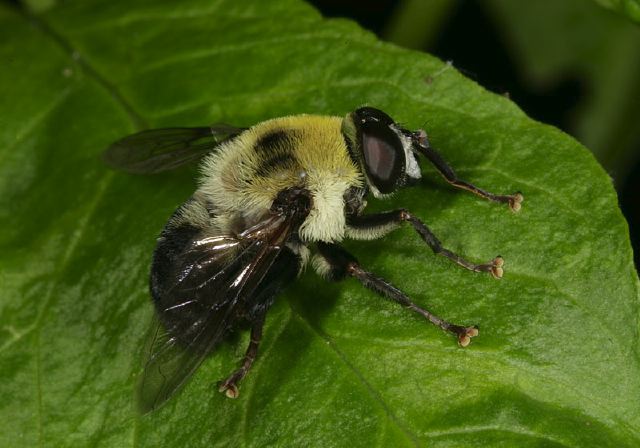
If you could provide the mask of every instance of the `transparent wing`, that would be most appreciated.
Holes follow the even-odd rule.
[[[218,124],[206,127],[167,128],[146,130],[125,137],[115,142],[108,147],[103,154],[103,159],[110,167],[136,174],[150,174],[170,170],[199,159],[211,151],[221,143],[243,132],[245,129],[222,124]]]
[[[236,237],[220,236],[195,240],[185,251],[180,262],[176,264],[172,280],[175,284],[167,291],[165,299],[168,305],[158,313],[159,320],[149,350],[148,357],[138,389],[138,399],[140,411],[145,413],[157,408],[182,387],[203,361],[214,349],[226,333],[245,314],[247,303],[259,297],[263,290],[271,290],[274,282],[286,282],[295,277],[288,274],[292,269],[282,269],[278,260],[292,229],[291,220],[282,216],[273,216]]]

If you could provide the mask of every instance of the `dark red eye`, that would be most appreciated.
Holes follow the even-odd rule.
[[[387,181],[391,178],[396,158],[396,153],[395,149],[383,140],[375,136],[363,134],[363,143],[365,162],[371,174],[373,174],[381,180]]]
[[[391,126],[395,124],[392,119],[383,112],[376,109],[367,107],[359,109],[354,113],[355,123],[359,131],[364,169],[370,181],[381,193],[386,194],[393,192],[402,182],[406,165],[404,148],[397,133]]]

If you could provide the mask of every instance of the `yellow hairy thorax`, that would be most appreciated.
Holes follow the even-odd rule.
[[[288,187],[297,186],[308,189],[313,197],[312,210],[298,231],[303,241],[340,241],[345,235],[344,194],[351,186],[362,186],[364,181],[361,173],[350,157],[341,131],[342,117],[307,115],[297,115],[269,120],[258,124],[237,137],[223,144],[220,149],[206,158],[202,166],[202,176],[199,190],[220,213],[216,213],[215,226],[223,231],[228,229],[240,217],[243,222],[251,223],[260,220],[269,210],[278,192]]]

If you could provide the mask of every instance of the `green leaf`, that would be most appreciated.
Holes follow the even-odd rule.
[[[624,222],[609,178],[586,149],[562,132],[530,120],[508,99],[491,94],[435,58],[382,43],[347,20],[325,20],[303,2],[295,1],[119,1],[62,2],[33,17],[0,4],[0,221],[0,446],[412,446],[638,446],[640,439],[640,375],[638,345],[638,283]],[[365,103],[378,106],[410,128],[426,127],[433,142],[463,177],[491,190],[524,192],[526,200],[519,215],[444,185],[432,168],[424,166],[425,183],[370,208],[407,207],[427,222],[447,247],[477,261],[503,254],[507,264],[503,281],[465,271],[434,255],[408,227],[378,242],[350,242],[348,246],[364,265],[393,282],[423,305],[455,322],[479,325],[481,334],[464,350],[450,337],[395,304],[384,301],[352,281],[327,285],[309,271],[270,311],[260,354],[236,401],[216,393],[214,384],[236,367],[248,338],[245,334],[226,345],[201,367],[187,387],[157,412],[141,418],[133,410],[134,385],[152,309],[147,290],[150,257],[157,236],[170,213],[194,191],[194,171],[184,170],[160,176],[140,177],[109,171],[98,158],[108,143],[143,126],[177,126],[227,122],[246,126],[270,117],[307,112],[342,115]]]

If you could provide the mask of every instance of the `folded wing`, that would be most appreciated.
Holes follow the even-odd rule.
[[[169,275],[163,278],[164,285],[154,293],[158,320],[149,349],[147,361],[138,388],[139,408],[143,413],[155,409],[181,388],[203,361],[216,347],[228,331],[236,326],[238,320],[251,318],[252,309],[271,305],[274,295],[286,284],[296,277],[299,266],[298,258],[284,245],[294,229],[293,220],[288,216],[275,214],[236,236],[225,235],[194,238],[176,258]]]

